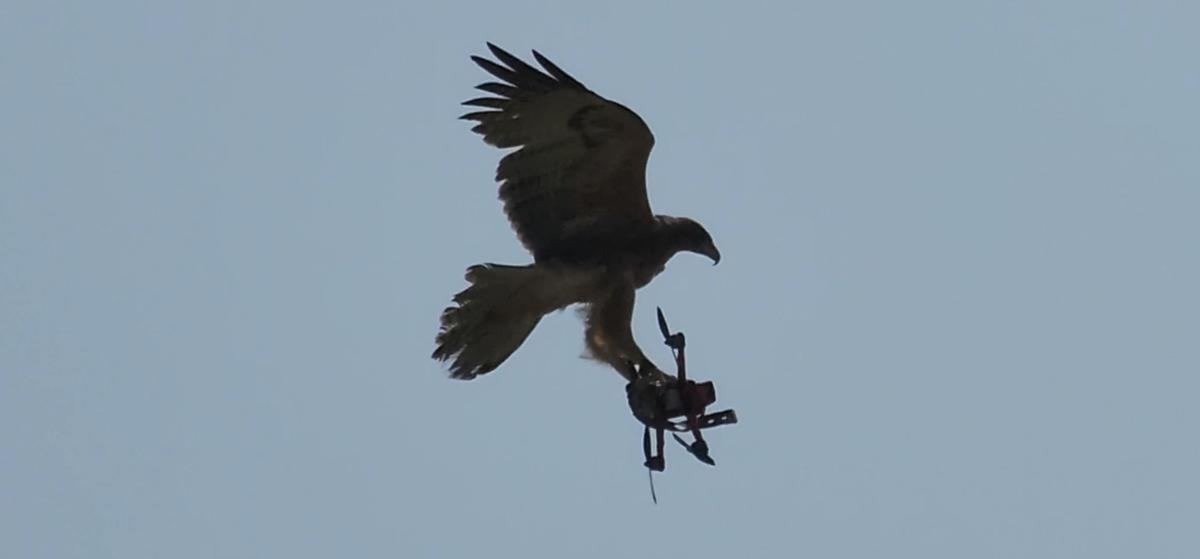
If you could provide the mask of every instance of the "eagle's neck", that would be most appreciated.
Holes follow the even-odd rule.
[[[639,288],[647,284],[656,276],[664,270],[667,263],[676,253],[687,250],[688,242],[682,219],[669,216],[656,216],[654,229],[650,235],[640,243],[642,250],[638,251],[641,256],[634,270],[635,282]]]

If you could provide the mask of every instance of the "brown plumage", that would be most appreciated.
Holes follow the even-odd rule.
[[[645,168],[655,138],[637,113],[598,95],[534,50],[533,54],[542,71],[489,43],[488,47],[499,63],[474,55],[471,60],[503,82],[488,82],[476,87],[494,96],[471,99],[463,104],[488,109],[465,114],[461,118],[479,123],[472,130],[493,146],[516,149],[501,159],[496,175],[505,212],[520,241],[533,255],[534,263],[526,266],[479,265],[469,268],[465,279],[472,285],[454,297],[455,305],[444,310],[433,358],[450,362],[451,377],[469,379],[497,368],[523,342],[544,314],[578,303],[584,304],[588,356],[608,363],[629,379],[639,368],[653,367],[632,338],[631,324],[635,290],[649,283],[678,251],[692,251],[719,260],[720,256],[708,232],[692,219],[653,215],[646,195]]]

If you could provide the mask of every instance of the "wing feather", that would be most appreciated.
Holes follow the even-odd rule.
[[[488,48],[500,63],[481,57],[471,57],[480,67],[505,83],[487,82],[476,88],[496,96],[473,99],[463,105],[496,109],[466,113],[462,118],[480,123],[471,130],[482,135],[485,142],[502,148],[519,147],[501,159],[497,172],[500,196],[508,217],[524,246],[532,252],[536,260],[577,260],[595,258],[601,247],[614,246],[653,227],[653,218],[645,190],[645,167],[654,142],[651,132],[639,116],[623,106],[599,96],[536,51],[533,55],[545,73],[489,42]]]
[[[572,87],[576,87],[586,89],[583,84],[567,73],[537,51],[535,50],[532,52],[536,60],[554,77],[560,81]]]
[[[491,43],[488,43],[488,47],[493,54],[498,59],[516,72],[516,74],[526,81],[548,90],[555,88],[558,84],[555,79]],[[509,82],[515,85],[521,85],[514,82]]]
[[[482,97],[480,98],[476,98],[465,101],[462,104],[466,106],[473,106],[489,108],[504,108],[510,102],[504,99],[496,98]]]
[[[477,89],[509,99],[518,99],[524,97],[518,89],[512,86],[493,82],[488,82],[476,86]],[[505,101],[508,99],[500,99]]]
[[[459,117],[461,120],[472,120],[482,122],[486,122],[503,116],[500,111],[479,111],[465,114]]]

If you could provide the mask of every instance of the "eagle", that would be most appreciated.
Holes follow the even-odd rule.
[[[493,147],[515,149],[501,158],[496,175],[504,211],[521,244],[532,254],[532,265],[481,264],[469,267],[464,278],[471,285],[453,297],[453,304],[442,312],[433,359],[449,363],[449,375],[457,379],[471,379],[498,368],[527,338],[545,314],[576,304],[582,305],[587,356],[611,366],[629,381],[646,374],[661,373],[636,344],[631,325],[636,290],[648,284],[677,252],[690,252],[710,257],[716,266],[721,256],[709,232],[694,219],[653,214],[647,198],[645,171],[655,138],[642,118],[630,109],[597,94],[535,50],[533,55],[541,70],[488,42],[495,61],[475,55],[470,59],[497,79],[475,87],[491,95],[467,100],[462,105],[483,109],[459,117],[477,123],[471,130]]]

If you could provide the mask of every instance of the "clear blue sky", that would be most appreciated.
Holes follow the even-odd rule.
[[[1200,258],[1200,127],[1200,8],[1185,2],[844,2],[775,4],[452,2],[16,2],[6,2],[0,30],[0,556],[14,558],[637,557],[1007,558],[1200,557],[1200,405]],[[474,262],[527,263],[503,217],[492,178],[498,155],[454,119],[485,75],[467,59],[489,40],[523,55],[537,47],[598,92],[638,110],[658,136],[649,171],[651,201],[657,212],[696,217],[712,232],[725,257],[719,267],[685,254],[639,296],[635,333],[660,363],[669,359],[654,329],[654,305],[688,334],[694,374],[717,381],[720,405],[736,407],[743,422],[710,435],[718,467],[708,469],[672,447],[652,506],[641,466],[640,429],[626,408],[621,378],[581,356],[583,330],[573,311],[552,315],[502,369],[470,383],[451,381],[429,356],[440,313]]]

